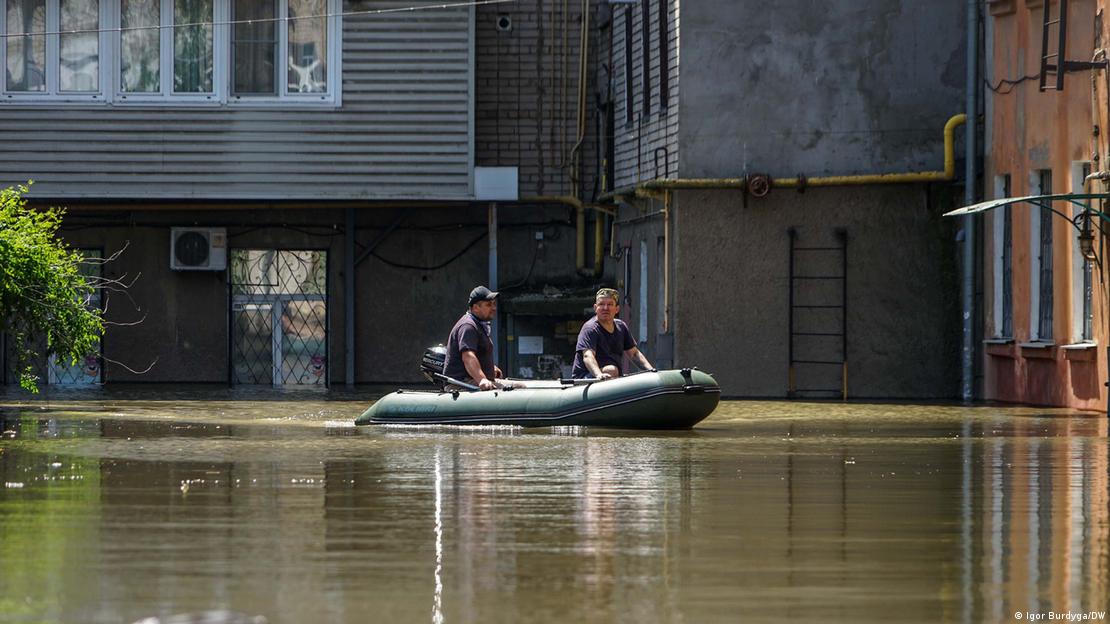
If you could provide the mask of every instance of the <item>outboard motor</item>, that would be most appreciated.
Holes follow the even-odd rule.
[[[434,376],[436,374],[444,374],[445,359],[447,351],[446,347],[441,344],[426,349],[422,355],[420,367],[422,372],[428,380],[440,388],[443,388],[445,384],[442,380]]]

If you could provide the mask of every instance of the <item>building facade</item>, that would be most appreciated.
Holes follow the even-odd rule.
[[[677,366],[696,365],[715,374],[726,394],[757,397],[840,397],[919,398],[955,396],[959,375],[959,320],[955,225],[941,218],[963,191],[953,152],[965,95],[966,26],[964,13],[942,5],[891,0],[875,4],[832,3],[818,10],[805,2],[645,2],[614,10],[614,86],[616,175],[610,195],[621,207],[614,246],[622,251],[617,273],[626,277],[630,318],[660,361]]]
[[[1102,235],[1096,236],[1096,262],[1086,262],[1079,243],[1085,209],[1103,210],[1101,199],[1082,199],[1016,203],[989,212],[983,217],[984,243],[984,395],[987,399],[1088,409],[1106,408],[1106,360],[1098,345],[1106,345],[1106,286],[1100,263],[1104,246]],[[1107,110],[1105,2],[1090,0],[1060,0],[1053,2],[1016,0],[988,2],[989,14],[986,18],[986,143],[984,188],[990,198],[1098,193],[1106,192],[1104,183],[1088,177],[1103,171]],[[1061,50],[1065,61],[1079,64],[1061,73],[1042,66],[1042,55],[1052,54],[1048,61],[1054,65]],[[1092,230],[1097,234],[1102,223],[1095,218]],[[1063,18],[1063,34],[1055,22]]]
[[[7,76],[0,102],[0,125],[10,138],[0,157],[0,177],[8,186],[34,180],[27,197],[34,205],[67,207],[62,236],[75,248],[110,261],[88,268],[122,287],[100,293],[109,324],[100,352],[74,367],[37,363],[46,383],[182,382],[312,386],[418,380],[421,350],[444,339],[474,285],[498,280],[507,296],[550,288],[558,295],[600,282],[584,238],[594,223],[581,203],[598,170],[594,107],[576,106],[594,82],[592,46],[579,45],[584,28],[596,38],[596,23],[583,19],[582,7],[540,0],[499,5],[365,0],[286,0],[270,4],[244,0],[193,0],[85,3],[78,18],[55,0],[4,0]],[[515,200],[500,202],[491,226],[491,204],[477,199],[475,169],[486,166],[516,168],[519,183]],[[4,363],[5,380],[15,382],[11,362]]]
[[[928,3],[886,0],[877,7],[719,1],[564,2],[533,0],[474,6],[368,0],[286,0],[262,10],[249,0],[149,1],[140,9],[102,3],[79,24],[100,32],[74,40],[55,0],[5,0],[8,78],[0,105],[0,126],[14,139],[0,156],[0,174],[11,185],[33,178],[32,201],[69,207],[64,235],[76,247],[113,259],[98,269],[130,286],[126,294],[105,293],[110,326],[99,361],[43,374],[105,382],[182,382],[294,385],[417,381],[421,349],[443,340],[472,286],[493,281],[504,291],[497,330],[502,367],[517,377],[563,374],[597,286],[614,284],[623,291],[622,313],[656,367],[697,366],[716,374],[727,396],[923,398],[955,396],[960,372],[955,223],[939,216],[957,204],[966,58],[964,13]],[[484,200],[474,173],[484,167],[511,168],[518,180],[516,199]],[[195,270],[198,235],[205,250],[223,254],[222,269]]]

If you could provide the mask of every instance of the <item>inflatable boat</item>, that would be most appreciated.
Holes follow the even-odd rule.
[[[523,380],[527,387],[481,391],[434,373],[444,385],[439,391],[398,390],[381,398],[356,419],[355,425],[380,424],[428,425],[507,425],[531,427],[550,426],[583,426],[637,429],[689,429],[709,416],[720,402],[720,388],[712,376],[695,368],[686,368],[679,370],[646,371],[608,380],[569,380],[547,381]]]

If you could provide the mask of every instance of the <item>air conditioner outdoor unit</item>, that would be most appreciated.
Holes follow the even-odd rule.
[[[225,270],[227,263],[227,243],[226,228],[175,227],[171,229],[170,266],[172,270],[211,271]]]

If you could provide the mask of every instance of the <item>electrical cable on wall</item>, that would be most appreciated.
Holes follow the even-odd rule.
[[[999,94],[1007,94],[1011,92],[1015,86],[1025,81],[1039,79],[1041,74],[1039,72],[1036,74],[1027,75],[1016,79],[1001,79],[997,85],[992,85],[989,80],[984,80],[984,83],[989,90]],[[1008,87],[1005,91],[1001,90],[1004,85]]]

